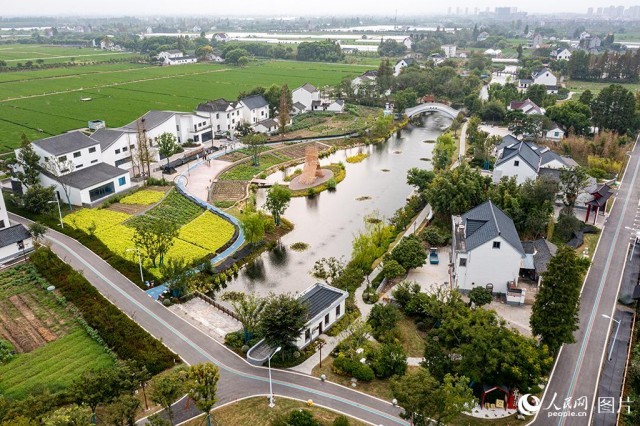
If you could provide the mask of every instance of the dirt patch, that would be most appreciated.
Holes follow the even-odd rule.
[[[214,202],[226,201],[235,202],[243,199],[246,195],[247,181],[227,180],[221,180],[216,182],[213,186],[211,194],[211,201]]]
[[[6,339],[14,343],[16,351],[20,353],[25,352],[29,352],[45,344],[46,342],[31,325],[27,319],[21,316],[14,319],[9,318],[4,312],[8,311],[7,303],[3,303],[0,307],[0,323],[7,334]]]
[[[52,341],[56,339],[57,337],[53,332],[43,325],[41,321],[37,318],[29,306],[21,299],[19,295],[15,295],[8,298],[13,305],[47,343]]]
[[[148,209],[151,206],[145,205],[127,204],[115,203],[106,208],[109,210],[115,211],[123,213],[130,215],[136,215],[141,213]]]

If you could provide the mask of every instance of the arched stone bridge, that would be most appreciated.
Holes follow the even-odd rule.
[[[449,116],[454,119],[458,116],[459,112],[458,110],[454,109],[447,105],[438,103],[423,103],[411,108],[407,108],[404,112],[409,118],[411,118],[416,115],[427,112],[433,112],[437,111]]]

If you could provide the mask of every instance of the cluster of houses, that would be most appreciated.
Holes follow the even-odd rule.
[[[452,244],[451,248],[452,284],[465,293],[480,285],[493,293],[505,295],[508,303],[523,304],[526,296],[526,289],[518,285],[520,279],[524,277],[534,284],[540,284],[542,274],[546,271],[549,261],[556,254],[557,247],[545,239],[522,241],[511,218],[489,200],[460,216],[452,216]],[[546,148],[527,141],[521,141],[509,135],[504,137],[494,153],[497,159],[493,174],[493,181],[497,182],[503,177],[514,177],[518,184],[544,176],[559,180],[560,169],[569,169],[577,165],[574,160],[559,155]],[[605,211],[607,202],[612,193],[609,186],[590,182],[581,192],[579,205],[588,209],[587,222],[591,213],[596,215]]]
[[[236,101],[229,101],[221,98],[200,103],[193,112],[159,111],[150,111],[128,124],[117,128],[107,128],[101,120],[89,122],[89,132],[78,130],[31,142],[34,152],[39,156],[41,168],[40,181],[43,186],[54,186],[59,199],[66,203],[74,205],[96,205],[111,195],[128,190],[131,186],[130,170],[137,165],[136,151],[139,145],[139,138],[144,137],[148,141],[152,161],[161,160],[157,144],[162,134],[168,133],[174,136],[178,144],[193,143],[199,144],[213,140],[218,135],[233,134],[241,123],[247,123],[253,131],[260,133],[272,133],[278,130],[278,124],[270,115],[269,104],[262,95],[251,95]],[[313,111],[323,111],[344,112],[344,101],[322,98],[318,89],[308,83],[293,91],[293,102],[292,115]],[[13,181],[14,189],[20,192],[24,190],[18,182]]]

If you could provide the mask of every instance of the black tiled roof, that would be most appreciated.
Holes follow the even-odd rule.
[[[239,101],[241,102],[250,109],[256,109],[268,106],[268,103],[265,98],[261,95],[254,95],[243,98]]]
[[[82,190],[128,173],[128,171],[110,165],[105,163],[100,163],[86,168],[82,168],[71,173],[58,177],[54,177],[49,174],[53,179],[75,188]],[[44,170],[43,173],[48,174]]]
[[[472,250],[500,236],[519,252],[524,253],[517,231],[512,220],[501,210],[489,200],[466,213],[462,217],[462,222],[465,226],[465,246],[467,251]]]
[[[138,127],[138,121],[144,120],[144,129],[148,131],[164,123],[176,114],[170,111],[149,111],[138,119],[122,127],[121,129],[131,131],[137,131]]]
[[[317,282],[313,287],[301,295],[299,299],[302,302],[307,304],[308,310],[308,319],[310,320],[318,315],[332,304],[342,297],[345,297],[345,293],[338,289]]]
[[[5,247],[18,242],[23,241],[31,237],[31,235],[27,229],[21,224],[17,224],[0,230],[0,247]]]
[[[79,131],[72,131],[74,132],[65,133],[51,137],[34,141],[33,144],[41,148],[51,154],[57,156],[76,151],[98,144],[99,142]]]

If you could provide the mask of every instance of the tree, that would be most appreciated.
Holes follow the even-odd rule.
[[[291,191],[285,187],[277,184],[272,186],[268,192],[265,204],[265,208],[271,213],[274,219],[276,226],[280,226],[281,218],[282,215],[288,206],[291,198]]]
[[[161,406],[167,414],[170,424],[173,425],[174,414],[172,408],[173,403],[185,393],[185,379],[183,371],[175,371],[165,374],[156,376],[152,379],[149,392],[149,396],[153,402]]]
[[[547,89],[545,85],[537,84],[533,84],[527,88],[526,97],[536,104],[540,106],[544,106],[545,100],[547,96]]]
[[[52,175],[57,178],[56,180],[62,188],[67,200],[69,210],[73,210],[70,199],[70,195],[71,187],[68,180],[64,178],[64,175],[71,173],[75,170],[75,163],[71,160],[60,157],[54,158],[56,157],[46,158],[45,156],[45,161],[43,165],[44,169]]]
[[[146,257],[151,260],[153,268],[164,265],[164,256],[174,244],[174,240],[178,233],[178,229],[174,222],[157,219],[150,219],[143,222],[136,223],[135,228],[135,232],[133,238],[134,245],[145,253]],[[156,260],[159,256],[159,261],[157,264]]]
[[[241,227],[247,241],[252,245],[257,243],[263,239],[265,234],[265,224],[264,220],[259,213],[249,213],[241,216]]]
[[[218,367],[210,363],[202,363],[190,366],[187,372],[186,377],[188,381],[189,391],[189,397],[194,400],[197,408],[206,414],[207,426],[211,426],[211,415],[210,411],[217,400],[216,394],[217,390],[217,385],[219,378],[219,372]]]
[[[229,301],[233,307],[239,319],[243,326],[245,343],[247,343],[258,329],[262,313],[266,304],[266,300],[253,293],[248,294],[239,292],[227,292],[222,296],[223,300]]]
[[[172,134],[168,132],[163,132],[158,138],[157,142],[159,150],[160,155],[166,158],[167,162],[167,168],[169,167],[170,157],[175,154],[179,152],[180,148],[176,141],[176,137]]]
[[[588,89],[586,89],[580,96],[578,100],[581,103],[589,107],[590,107],[591,104],[593,100],[593,96],[592,92]]]
[[[560,170],[560,188],[563,193],[563,201],[565,208],[565,212],[568,214],[573,214],[573,209],[575,205],[577,197],[588,181],[589,176],[584,168],[579,166],[568,168],[564,168]]]
[[[591,104],[594,124],[600,128],[614,131],[621,134],[635,131],[638,127],[638,121],[636,113],[636,101],[634,95],[627,89],[620,85],[611,85],[601,91]]]
[[[417,94],[414,90],[408,89],[400,90],[395,92],[394,98],[395,102],[395,110],[400,113],[403,113],[406,109],[417,105]]]
[[[327,258],[323,258],[315,262],[313,268],[309,273],[315,278],[324,281],[331,285],[343,272],[345,268],[345,262],[343,257],[338,258],[332,257]]]
[[[380,56],[389,57],[396,57],[402,55],[406,52],[406,46],[402,43],[400,43],[392,39],[388,39],[381,42],[378,47],[378,52]]]
[[[267,136],[261,133],[251,133],[243,138],[243,142],[248,146],[252,156],[252,164],[254,167],[258,167],[260,163],[259,160],[259,156],[261,148],[267,141]]]
[[[110,404],[104,408],[104,414],[108,424],[115,426],[135,426],[136,420],[136,416],[141,405],[140,400],[135,396],[128,393],[124,393],[119,396]]]
[[[151,171],[150,166],[152,159],[151,143],[147,136],[145,125],[146,118],[142,118],[136,121],[136,136],[137,142],[136,146],[132,151],[132,158],[133,162],[138,168],[140,176],[145,176],[146,172],[146,178],[151,177]]]
[[[588,266],[588,261],[580,258],[572,248],[564,245],[559,247],[555,256],[550,261],[546,272],[542,274],[543,283],[532,308],[530,322],[533,334],[540,337],[543,344],[547,345],[552,354],[556,354],[562,344],[575,342],[573,332],[579,328],[579,299],[584,275]]]
[[[428,201],[439,216],[443,218],[448,218],[452,215],[459,215],[484,202],[487,198],[487,191],[491,183],[490,180],[482,176],[477,170],[473,169],[463,162],[459,167],[438,174],[429,187],[427,194]]]
[[[391,279],[397,278],[402,276],[406,274],[406,269],[395,260],[391,259],[384,262],[383,267],[381,273],[384,278]]]
[[[407,370],[407,356],[402,346],[397,343],[384,343],[375,351],[371,358],[371,366],[377,378],[383,379],[394,376],[403,376]]]
[[[294,343],[299,337],[306,324],[308,315],[308,308],[299,300],[287,294],[281,294],[279,295],[271,295],[264,308],[261,317],[259,325],[259,329],[264,338],[266,343],[272,348],[279,347],[286,349],[292,347]],[[284,361],[284,350],[281,357]]]
[[[241,57],[247,58],[251,54],[246,50],[241,48],[237,48],[228,51],[224,54],[225,62],[230,64],[239,65],[243,65],[239,63]]]
[[[21,136],[21,147],[17,154],[14,165],[19,167],[11,167],[14,176],[27,188],[34,186],[39,184],[40,166],[39,167],[40,158],[38,154],[34,151],[33,147],[24,132]]]
[[[499,122],[503,121],[506,114],[506,111],[504,106],[501,102],[497,101],[489,101],[484,105],[480,114],[483,119],[488,121]]]
[[[116,398],[120,393],[120,388],[119,375],[114,367],[105,369],[85,371],[72,385],[71,393],[74,397],[75,401],[80,404],[85,404],[92,410],[91,423],[96,424],[96,408],[101,404],[110,402]]]
[[[209,45],[204,45],[199,47],[195,50],[195,54],[199,59],[200,60],[206,60],[209,56],[213,54],[213,47]]]
[[[344,347],[344,350],[346,356],[352,359],[359,355],[356,351],[360,348],[367,342],[372,333],[372,329],[368,322],[363,321],[360,317],[347,326],[346,331],[346,335],[350,337],[346,339],[340,344]]]
[[[39,244],[47,231],[47,227],[41,223],[39,222],[32,222],[28,227],[30,235],[31,234],[34,244]]]
[[[285,83],[281,89],[279,100],[278,117],[278,121],[281,135],[285,135],[285,130],[290,118],[291,102],[291,95],[289,91],[288,87]]]
[[[431,418],[439,424],[445,424],[463,412],[474,406],[476,402],[472,390],[469,386],[469,379],[463,376],[459,377],[449,375],[445,376],[444,382],[440,384],[423,368],[416,371],[411,371],[397,380],[392,380],[391,387],[394,397],[404,410],[403,417],[410,420],[414,426],[426,426],[431,424]]]
[[[270,426],[319,426],[322,424],[317,420],[315,419],[313,413],[309,411],[304,409],[294,410],[287,414],[282,414],[274,419],[270,424]]]
[[[435,173],[430,170],[421,169],[417,168],[411,168],[407,173],[407,184],[415,187],[420,192],[424,192],[428,187],[435,177]]]
[[[391,90],[393,83],[393,69],[388,59],[384,59],[386,60],[381,61],[379,66],[378,71],[376,78],[376,89],[379,95],[384,96]]]
[[[479,307],[490,303],[493,298],[491,292],[480,286],[475,286],[469,293],[469,298],[471,302],[475,304],[475,306]]]
[[[575,134],[582,135],[589,133],[591,111],[589,107],[581,102],[569,100],[560,104],[549,107],[544,114],[550,119],[567,129],[572,129]]]
[[[449,167],[452,161],[452,158],[456,148],[453,138],[450,134],[444,133],[437,137],[435,146],[433,152],[432,164],[435,171],[443,170]]]
[[[42,187],[39,183],[28,188],[22,199],[22,202],[25,209],[35,214],[39,214],[51,211],[53,207],[50,202],[55,200],[55,186]]]
[[[391,259],[396,261],[406,270],[416,268],[422,266],[426,263],[427,254],[419,239],[414,234],[407,237],[403,237],[401,241],[396,246],[392,251],[390,255]]]
[[[89,408],[75,405],[60,408],[46,416],[43,420],[44,426],[84,426],[90,422],[93,414]]]

